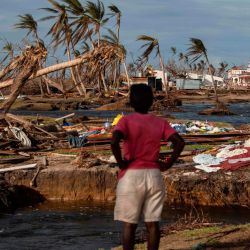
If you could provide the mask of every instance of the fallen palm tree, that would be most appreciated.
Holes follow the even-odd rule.
[[[14,91],[11,95],[9,99],[2,105],[1,109],[7,112],[16,99],[25,83],[30,80],[46,75],[56,71],[82,64],[86,64],[90,70],[88,73],[89,77],[93,77],[97,74],[110,66],[111,66],[112,62],[118,59],[124,60],[124,50],[119,46],[107,43],[103,43],[99,46],[76,59],[69,61],[61,63],[48,67],[42,69],[38,69],[38,65],[41,65],[40,61],[46,57],[47,53],[46,49],[39,42],[36,46],[32,46],[25,49],[20,56],[15,58],[11,65],[16,65],[15,69],[12,67],[7,66],[8,70],[3,70],[0,73],[1,78],[8,77],[8,75],[14,76],[16,78],[11,78],[0,83],[0,89],[8,87],[14,84]]]
[[[96,47],[83,55],[74,60],[58,64],[45,68],[39,69],[47,55],[47,51],[42,43],[36,43],[36,45],[26,47],[19,56],[14,58],[12,62],[8,65],[6,69],[0,72],[1,79],[5,79],[6,80],[0,83],[0,89],[13,85],[13,90],[8,99],[4,101],[0,108],[2,114],[1,118],[6,120],[11,128],[11,122],[17,123],[23,127],[42,132],[45,136],[49,136],[49,138],[56,139],[56,137],[36,126],[16,116],[14,116],[8,113],[21,91],[25,84],[30,80],[47,75],[53,72],[78,65],[86,65],[89,69],[88,76],[91,78],[99,77],[101,72],[107,71],[111,67],[113,62],[118,58],[122,61],[125,57],[125,52],[123,47],[113,44],[105,42],[101,42],[100,46]]]

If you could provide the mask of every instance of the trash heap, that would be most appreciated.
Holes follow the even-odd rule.
[[[240,143],[232,144],[221,146],[215,150],[213,150],[213,152],[205,154],[206,153],[199,154],[193,157],[193,160],[196,165],[194,167],[209,173],[212,172],[216,172],[223,169],[226,170],[236,170],[243,167],[248,166],[250,166],[250,139]]]
[[[209,134],[222,133],[230,132],[234,130],[234,128],[230,127],[222,127],[222,128],[215,126],[211,123],[199,121],[189,121],[185,123],[171,123],[171,125],[177,132],[181,134],[194,133],[205,133]]]

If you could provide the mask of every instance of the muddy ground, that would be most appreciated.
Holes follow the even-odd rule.
[[[118,96],[111,95],[91,96],[91,95],[85,98],[77,96],[69,95],[67,98],[60,95],[46,96],[42,97],[33,95],[35,96],[24,96],[16,101],[12,107],[12,110],[23,110],[38,111],[69,110],[75,110],[79,108],[87,109],[99,106],[98,110],[128,110],[131,108],[127,105],[128,101],[128,97],[122,95]],[[170,106],[166,99],[164,95],[159,93],[155,94],[154,110],[168,107],[169,109],[173,109],[173,106],[179,105],[182,103],[207,103],[211,104],[214,103],[214,97],[212,93],[208,95],[203,91],[193,91],[176,91],[170,94],[174,99]],[[219,99],[223,104],[242,102],[250,102],[250,93],[248,92],[239,93],[235,92],[230,92],[228,93],[223,93],[219,94]]]
[[[250,223],[245,225],[233,226],[234,225],[220,226],[212,226],[195,229],[169,231],[166,235],[161,238],[159,250],[213,250],[217,249],[228,250],[246,250],[250,249]],[[137,244],[135,248],[137,250],[147,250],[146,243],[142,244]],[[122,250],[121,246],[116,248],[113,248],[113,250]]]
[[[42,195],[45,199],[54,200],[115,200],[115,190],[117,182],[117,174],[118,168],[112,163],[108,163],[109,156],[95,156],[95,159],[87,158],[79,164],[75,155],[55,154],[51,153],[46,155],[48,156],[48,166],[40,171],[36,179],[36,187],[33,188]],[[206,173],[201,170],[197,170],[187,163],[185,166],[176,164],[173,168],[163,173],[164,181],[166,185],[166,203],[171,205],[176,204],[214,206],[237,206],[250,207],[250,166],[233,171],[229,171],[221,170],[215,173]],[[4,173],[4,177],[11,185],[22,185],[30,188],[30,183],[37,170],[20,170],[11,172]],[[36,162],[39,164],[40,158],[36,156],[36,158],[26,162],[26,164]]]

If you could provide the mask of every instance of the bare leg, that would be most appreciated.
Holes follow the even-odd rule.
[[[160,235],[159,222],[147,222],[145,223],[147,228],[148,234],[148,250],[158,250],[159,246],[160,239]]]
[[[135,235],[137,224],[133,224],[124,222],[123,227],[122,237],[123,245],[123,250],[133,250],[134,248],[134,243]]]

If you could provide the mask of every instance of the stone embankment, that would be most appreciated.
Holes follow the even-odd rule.
[[[190,166],[182,167],[176,166],[163,174],[167,192],[166,201],[169,204],[201,205],[208,206],[232,206],[230,205],[250,207],[250,166],[234,171],[220,171],[216,173],[205,173]],[[79,168],[72,161],[72,157],[60,157],[55,160],[49,159],[49,166],[45,169],[41,170],[37,177],[35,190],[41,194],[45,199],[54,200],[103,200],[115,200],[115,190],[117,182],[117,168],[113,168],[106,164],[101,165],[88,168]],[[5,173],[4,178],[12,185],[20,185],[30,187],[30,183],[37,170],[20,170],[18,171]]]

